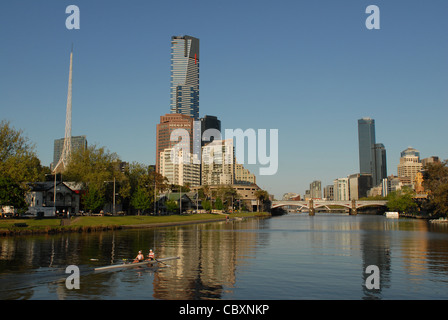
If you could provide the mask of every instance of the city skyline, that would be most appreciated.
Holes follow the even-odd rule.
[[[81,14],[81,30],[65,29],[65,7],[69,4],[34,3],[26,0],[27,13],[23,11],[24,3],[18,4],[11,2],[1,4],[1,21],[4,32],[3,51],[0,67],[5,71],[0,79],[0,105],[3,119],[10,120],[13,126],[22,130],[36,146],[36,151],[43,164],[49,166],[52,160],[54,140],[62,136],[64,131],[68,53],[74,41],[78,57],[74,60],[72,136],[86,135],[90,143],[105,147],[121,156],[123,161],[156,164],[155,128],[160,116],[170,111],[170,51],[169,40],[172,35],[188,34],[201,39],[201,111],[220,118],[223,128],[279,129],[279,171],[273,176],[257,176],[257,184],[279,198],[286,192],[304,193],[312,181],[321,179],[323,187],[335,179],[359,172],[356,119],[367,116],[377,120],[377,137],[386,147],[388,174],[396,174],[401,152],[411,145],[419,150],[423,158],[438,156],[443,160],[448,158],[445,140],[448,94],[444,84],[448,81],[447,43],[443,35],[448,23],[442,14],[448,6],[445,2],[398,1],[393,3],[379,3],[382,24],[380,30],[366,30],[365,25],[367,1],[351,2],[345,5],[324,0],[320,3],[284,1],[280,6],[261,0],[255,9],[248,3],[235,2],[216,4],[199,1],[197,7],[176,11],[169,8],[182,2],[147,4],[138,0],[124,7],[115,3],[77,1]],[[257,172],[253,165],[247,165],[250,172]]]

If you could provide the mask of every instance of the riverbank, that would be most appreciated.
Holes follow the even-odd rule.
[[[265,217],[271,216],[265,212],[247,212],[245,213],[237,213],[228,215],[220,214],[203,214],[181,215],[153,216],[85,216],[73,217],[70,219],[50,218],[46,219],[8,219],[0,220],[0,236],[32,235],[33,234],[51,234],[69,232],[87,232],[111,230],[115,230],[129,228],[150,228],[172,226],[177,225],[223,221],[242,218]]]

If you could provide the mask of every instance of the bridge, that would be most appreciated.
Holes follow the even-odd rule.
[[[349,209],[351,215],[356,215],[359,208],[374,206],[387,206],[387,200],[350,200],[344,201],[326,200],[322,200],[313,199],[305,201],[285,200],[277,200],[272,202],[271,208],[278,208],[284,206],[296,206],[301,208],[299,209],[307,208],[310,216],[315,214],[315,209],[323,207],[330,210],[330,206],[339,206],[344,207]]]

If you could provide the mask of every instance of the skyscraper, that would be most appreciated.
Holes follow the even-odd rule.
[[[171,113],[178,113],[190,116],[195,120],[199,120],[199,39],[189,36],[173,36],[171,42],[171,76],[170,109]]]
[[[371,174],[373,186],[376,186],[382,183],[382,179],[387,178],[386,151],[384,145],[380,143],[376,143],[375,132],[375,120],[370,118],[363,118],[358,120],[359,157],[360,174]]]
[[[376,143],[374,146],[374,155],[375,159],[374,164],[374,172],[375,176],[372,176],[372,178],[374,186],[379,186],[377,185],[381,184],[383,179],[387,178],[387,173],[386,154],[386,150],[383,144],[381,143]]]
[[[374,155],[373,150],[375,143],[375,120],[370,118],[363,118],[358,120],[358,129],[359,151],[359,161],[360,173],[370,173],[373,177],[374,167]]]

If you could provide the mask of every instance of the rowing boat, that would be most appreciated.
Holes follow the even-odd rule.
[[[180,259],[180,257],[166,257],[168,258],[163,258],[147,261],[140,262],[134,263],[132,262],[128,262],[121,264],[112,265],[95,268],[94,271],[100,271],[114,269],[120,268],[124,268],[140,266],[151,265],[156,263],[161,262],[178,259]]]

